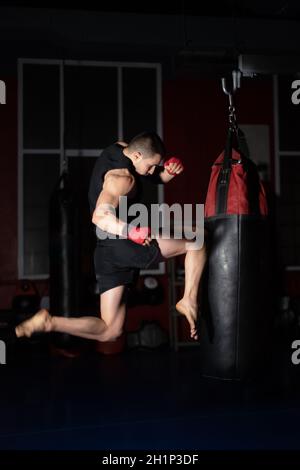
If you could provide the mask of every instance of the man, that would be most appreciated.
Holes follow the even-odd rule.
[[[29,337],[35,332],[60,332],[100,341],[113,341],[122,334],[126,311],[126,292],[129,285],[133,283],[140,269],[146,269],[159,262],[171,257],[185,254],[185,286],[183,298],[176,304],[177,310],[187,318],[190,326],[191,337],[198,340],[196,325],[198,306],[197,302],[198,290],[206,258],[206,254],[204,245],[198,249],[188,249],[190,245],[186,239],[165,238],[159,235],[152,239],[149,227],[136,227],[119,218],[118,211],[121,197],[127,197],[128,207],[141,199],[141,181],[144,177],[155,183],[167,183],[184,170],[180,160],[176,158],[169,159],[163,166],[158,166],[165,154],[163,142],[157,134],[152,132],[145,132],[133,138],[128,145],[123,142],[118,142],[105,149],[97,160],[90,181],[89,200],[93,223],[95,224],[98,237],[94,258],[95,271],[100,290],[100,304],[101,318],[90,317],[68,318],[53,316],[45,309],[40,310],[33,317],[16,327],[16,335]]]

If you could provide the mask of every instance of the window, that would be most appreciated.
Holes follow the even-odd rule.
[[[298,77],[288,76],[274,77],[275,114],[276,122],[275,134],[276,133],[275,149],[276,191],[278,198],[278,216],[279,258],[282,265],[287,269],[300,269],[300,220],[299,216],[300,212],[300,179],[299,175],[300,167],[300,142],[299,138],[300,116],[300,105],[294,105],[291,100],[292,92],[291,83]]]
[[[82,270],[88,272],[92,267],[93,245],[91,239],[92,228],[88,208],[87,194],[89,179],[95,160],[106,146],[117,140],[125,140],[145,129],[154,129],[162,136],[161,115],[161,71],[159,64],[111,63],[76,61],[42,60],[20,59],[19,64],[19,233],[19,278],[44,278],[49,276],[48,237],[48,218],[50,197],[59,178],[65,158],[72,186],[76,188],[76,197],[80,214],[80,236],[79,245]],[[144,184],[145,202],[152,198],[153,202],[163,202],[163,187]],[[164,273],[164,263],[160,263],[156,269],[148,270],[147,273]]]

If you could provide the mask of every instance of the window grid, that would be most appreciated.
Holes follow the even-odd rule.
[[[300,151],[289,151],[281,150],[280,145],[280,137],[279,104],[279,80],[278,75],[273,75],[273,91],[274,113],[274,142],[275,164],[275,193],[279,200],[282,196],[282,186],[281,182],[282,174],[281,170],[282,160],[286,157],[300,157]],[[288,262],[285,266],[285,271],[300,271],[300,265],[297,264],[293,265]],[[288,227],[287,225],[282,223],[281,219],[283,214],[279,214],[279,218],[278,223],[280,232]],[[289,253],[286,253],[285,256],[288,260],[290,258]],[[282,247],[282,241],[280,240],[279,251]],[[279,207],[279,211],[282,210],[282,201]]]

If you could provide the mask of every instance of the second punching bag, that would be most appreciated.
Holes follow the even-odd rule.
[[[240,129],[229,128],[226,148],[213,165],[205,207],[205,224],[209,234],[208,239],[209,255],[207,269],[207,297],[203,305],[200,330],[202,370],[204,375],[225,379],[238,379],[247,378],[255,374],[257,369],[264,366],[269,346],[268,333],[270,329],[269,312],[270,308],[269,295],[268,232],[266,196],[255,165],[246,155],[244,136]],[[239,152],[232,149],[234,136],[238,140]]]
[[[78,310],[77,305],[78,285],[77,287],[78,271],[78,258],[77,235],[77,211],[69,180],[68,175],[64,170],[53,192],[50,200],[49,217],[49,248],[50,270],[50,311],[52,315],[68,317],[75,316]],[[66,346],[72,344],[72,340],[70,336],[66,334],[53,334],[54,342],[57,346]]]

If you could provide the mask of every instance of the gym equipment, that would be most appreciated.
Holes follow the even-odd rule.
[[[145,239],[151,235],[151,232],[149,227],[138,227],[132,226],[134,227],[131,227],[128,233],[128,239],[138,244],[143,245],[145,241]]]
[[[141,278],[140,278],[138,282],[129,292],[127,302],[127,306],[132,307],[138,305],[158,305],[164,302],[164,289],[162,285],[155,276],[146,276]]]
[[[38,311],[40,307],[40,303],[41,299],[36,287],[32,281],[25,279],[18,281],[15,294],[12,301],[12,310],[15,315],[17,320],[23,321],[28,318],[34,314]]]
[[[181,164],[183,168],[184,170],[184,168],[180,159],[176,157],[173,157],[169,159],[164,163],[164,167],[170,175],[176,175],[176,172],[173,172],[167,169],[168,165],[172,163]]]
[[[164,298],[164,291],[162,286],[159,282],[156,277],[150,276],[146,276],[143,280],[143,284],[140,293],[140,303],[147,305],[158,305],[162,303]]]
[[[166,332],[162,329],[158,323],[154,322],[150,322],[144,321],[140,329],[134,332],[127,333],[127,344],[128,348],[139,348],[154,349],[162,346],[168,344],[168,336]]]
[[[49,248],[50,270],[50,311],[52,315],[70,317],[76,316],[78,309],[78,291],[77,280],[79,276],[78,261],[78,256],[76,256],[77,230],[77,212],[69,181],[67,172],[64,170],[58,181],[50,199],[49,220]],[[66,334],[52,334],[54,343],[58,346],[63,347],[74,343],[74,338]]]
[[[269,346],[270,316],[270,295],[267,208],[265,194],[255,164],[250,160],[246,139],[244,135],[237,125],[232,95],[239,86],[239,77],[235,71],[232,91],[227,91],[225,79],[222,80],[223,89],[229,96],[229,127],[225,150],[218,158],[213,166],[205,206],[205,226],[209,234],[208,238],[207,289],[207,297],[203,299],[202,314],[200,318],[200,334],[202,369],[203,375],[226,379],[245,379],[256,375],[259,368],[265,364]]]

